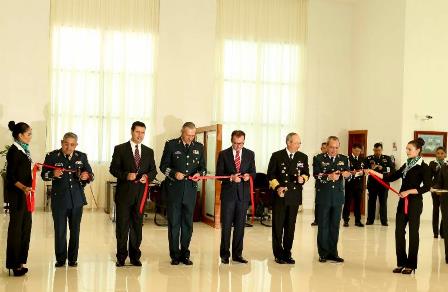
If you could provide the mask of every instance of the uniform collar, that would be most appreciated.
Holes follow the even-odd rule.
[[[285,148],[286,151],[288,155],[289,158],[291,153],[292,154],[294,158],[295,154],[299,151],[297,151],[294,153],[291,152],[287,149],[289,148]]]

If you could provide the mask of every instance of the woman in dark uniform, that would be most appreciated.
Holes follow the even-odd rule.
[[[397,266],[393,271],[394,273],[411,274],[417,267],[417,260],[419,244],[419,234],[420,218],[423,207],[423,194],[429,191],[432,183],[431,178],[431,172],[429,167],[423,160],[421,153],[424,143],[423,139],[419,138],[409,142],[406,147],[407,159],[406,163],[396,172],[385,176],[373,170],[365,171],[370,174],[374,174],[388,182],[391,182],[401,178],[402,182],[399,194],[400,198],[397,209],[395,234],[396,244]],[[409,224],[409,250],[407,254],[406,250],[406,241],[405,237],[407,224]],[[408,211],[406,215],[405,211],[405,201],[408,200]]]
[[[6,187],[10,203],[10,218],[8,230],[6,264],[6,268],[13,271],[13,276],[22,276],[28,272],[28,269],[22,266],[27,262],[32,222],[31,213],[28,211],[26,203],[26,196],[31,190],[32,181],[31,164],[32,163],[29,149],[29,145],[32,135],[31,128],[28,124],[21,122],[16,124],[12,120],[8,125],[14,139],[14,142],[9,149],[7,154]]]

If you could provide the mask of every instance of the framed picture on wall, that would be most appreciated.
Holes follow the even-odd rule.
[[[429,157],[435,157],[435,153],[437,148],[441,146],[445,147],[446,150],[447,144],[447,132],[427,131],[414,131],[414,139],[421,137],[425,142],[425,146],[424,144],[422,151],[422,156]]]

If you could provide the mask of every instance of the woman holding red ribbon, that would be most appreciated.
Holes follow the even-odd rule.
[[[392,273],[412,274],[417,268],[417,262],[419,243],[419,234],[420,218],[423,207],[423,194],[429,191],[432,183],[431,178],[431,172],[429,167],[423,160],[421,156],[422,147],[425,143],[423,139],[419,138],[409,142],[406,147],[407,159],[406,163],[397,171],[391,174],[383,176],[384,175],[370,169],[365,172],[372,174],[388,182],[392,182],[401,178],[402,182],[400,190],[398,194],[400,198],[397,209],[395,234],[396,244],[397,266]],[[407,224],[409,224],[409,249],[407,254],[406,250],[405,228]]]
[[[14,139],[14,142],[9,149],[7,154],[6,187],[10,203],[10,218],[8,230],[6,264],[6,268],[13,271],[13,276],[22,276],[28,272],[28,269],[22,266],[27,263],[32,221],[31,212],[27,207],[27,196],[30,195],[32,182],[31,166],[32,162],[29,147],[32,136],[32,130],[30,126],[23,122],[17,123],[10,121],[8,125]]]

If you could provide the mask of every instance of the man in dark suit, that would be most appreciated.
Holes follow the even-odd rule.
[[[309,172],[308,157],[303,153],[298,151],[301,145],[301,141],[300,136],[296,133],[289,133],[286,138],[287,148],[273,153],[270,159],[267,172],[270,188],[274,190],[273,208],[272,215],[272,244],[275,261],[280,264],[294,264],[295,262],[291,255],[291,249],[293,244],[296,219],[299,206],[302,200],[302,192],[303,184],[307,182],[309,178]]]
[[[234,130],[231,135],[231,140],[232,146],[220,152],[218,158],[216,169],[216,176],[230,176],[230,179],[223,179],[221,186],[221,234],[220,255],[222,264],[228,264],[230,255],[230,242],[232,226],[234,225],[232,247],[232,260],[241,263],[247,263],[247,260],[242,257],[244,232],[248,206],[250,199],[250,176],[255,177],[256,173],[254,152],[248,149],[244,148],[245,136],[245,132],[238,130]]]
[[[346,181],[345,188],[345,202],[343,210],[344,227],[349,227],[351,201],[354,201],[355,226],[364,227],[361,221],[361,202],[363,189],[364,177],[364,158],[360,157],[362,150],[362,146],[356,143],[352,145],[352,152],[349,158],[350,170],[353,176],[348,180]]]
[[[324,263],[328,260],[336,262],[341,262],[345,261],[338,255],[337,245],[338,241],[342,207],[344,203],[344,179],[350,178],[349,164],[348,157],[343,155],[339,154],[340,143],[338,138],[334,136],[330,136],[327,141],[327,153],[315,156],[313,163],[313,175],[317,182],[317,194],[316,201],[318,205],[318,236],[317,241],[318,245],[319,261]]]
[[[144,123],[137,121],[132,124],[131,131],[131,140],[122,144],[115,146],[110,168],[110,173],[117,178],[117,184],[115,197],[116,211],[116,218],[117,258],[116,267],[123,267],[128,254],[128,236],[129,238],[129,255],[131,264],[135,266],[142,266],[140,259],[141,255],[140,246],[142,239],[142,231],[143,217],[139,210],[146,182],[151,182],[156,176],[157,172],[154,157],[154,153],[152,149],[142,144],[145,134],[146,127]]]
[[[373,178],[369,177],[367,182],[368,196],[368,215],[366,225],[371,225],[375,222],[376,208],[377,197],[379,201],[380,218],[382,226],[388,226],[387,207],[388,189],[383,186]],[[366,167],[374,170],[385,175],[386,175],[395,171],[394,163],[392,161],[391,157],[386,155],[382,154],[383,149],[383,145],[380,143],[374,143],[374,154],[367,157],[364,163]]]
[[[76,150],[78,138],[76,134],[69,132],[64,135],[61,144],[61,149],[55,150],[47,154],[45,158],[44,164],[66,169],[71,171],[64,172],[59,169],[54,170],[43,166],[41,174],[44,181],[52,181],[51,202],[51,206],[55,232],[55,245],[56,267],[64,267],[68,257],[68,265],[73,267],[77,266],[78,251],[79,245],[80,224],[83,211],[83,206],[87,204],[84,191],[84,187],[93,180],[94,176],[86,154]],[[69,246],[67,251],[67,222],[69,226],[70,232]]]
[[[186,265],[192,265],[193,263],[190,259],[189,245],[191,240],[193,229],[193,215],[196,202],[197,190],[198,184],[197,183],[199,176],[204,175],[206,171],[205,165],[204,148],[203,144],[194,141],[196,134],[196,127],[193,122],[188,122],[183,125],[181,133],[181,137],[167,141],[164,148],[159,169],[165,174],[166,178],[163,184],[167,199],[168,234],[170,255],[172,265],[177,265],[181,262]]]

